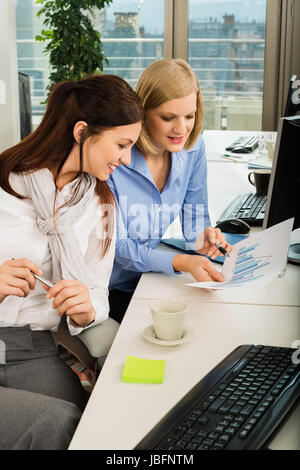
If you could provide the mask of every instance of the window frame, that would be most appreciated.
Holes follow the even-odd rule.
[[[300,29],[295,25],[300,24],[300,2],[295,0],[266,0],[266,31],[265,48],[262,120],[262,131],[276,131],[279,117],[283,116],[291,76],[296,73],[300,80],[300,54],[296,47],[300,42]],[[189,0],[165,0],[165,17],[164,58],[180,58],[188,61],[188,34]]]

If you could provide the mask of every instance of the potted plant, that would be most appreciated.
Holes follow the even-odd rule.
[[[103,63],[108,61],[104,54],[101,40],[100,33],[94,29],[90,19],[86,12],[92,13],[93,8],[102,9],[113,0],[36,0],[36,4],[41,4],[42,8],[38,11],[37,16],[44,15],[44,19],[43,24],[49,29],[43,29],[40,35],[36,36],[36,41],[48,41],[44,51],[49,56],[50,70],[48,90],[56,83],[65,80],[77,80],[89,74],[103,71]]]

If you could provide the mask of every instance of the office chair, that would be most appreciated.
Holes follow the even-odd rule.
[[[69,353],[71,353],[87,370],[87,376],[90,383],[94,385],[97,377],[97,373],[102,367],[119,328],[119,323],[110,318],[92,327],[85,329],[83,332],[76,336],[71,336],[67,324],[65,314],[60,323],[58,330],[54,335],[55,342],[59,352],[60,352],[61,347]]]

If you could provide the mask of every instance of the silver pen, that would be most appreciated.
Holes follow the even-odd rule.
[[[42,283],[51,288],[54,284],[50,281],[45,279],[42,277],[37,275],[33,272],[31,270],[31,272],[35,278],[41,282]]]
[[[216,242],[213,245],[225,256],[230,257],[230,254],[228,253],[226,249],[221,246]]]

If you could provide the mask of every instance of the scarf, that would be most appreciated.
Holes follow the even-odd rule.
[[[95,192],[96,178],[86,173],[84,173],[80,181],[78,191],[75,198],[70,205],[59,208],[55,216],[55,222],[53,215],[53,209],[55,189],[52,173],[47,169],[42,169],[34,172],[20,175],[25,194],[31,201],[35,210],[37,224],[42,233],[47,236],[53,263],[53,282],[55,283],[62,279],[76,279],[86,285],[88,285],[92,277],[85,262],[73,227],[76,222],[88,208],[94,196]]]

